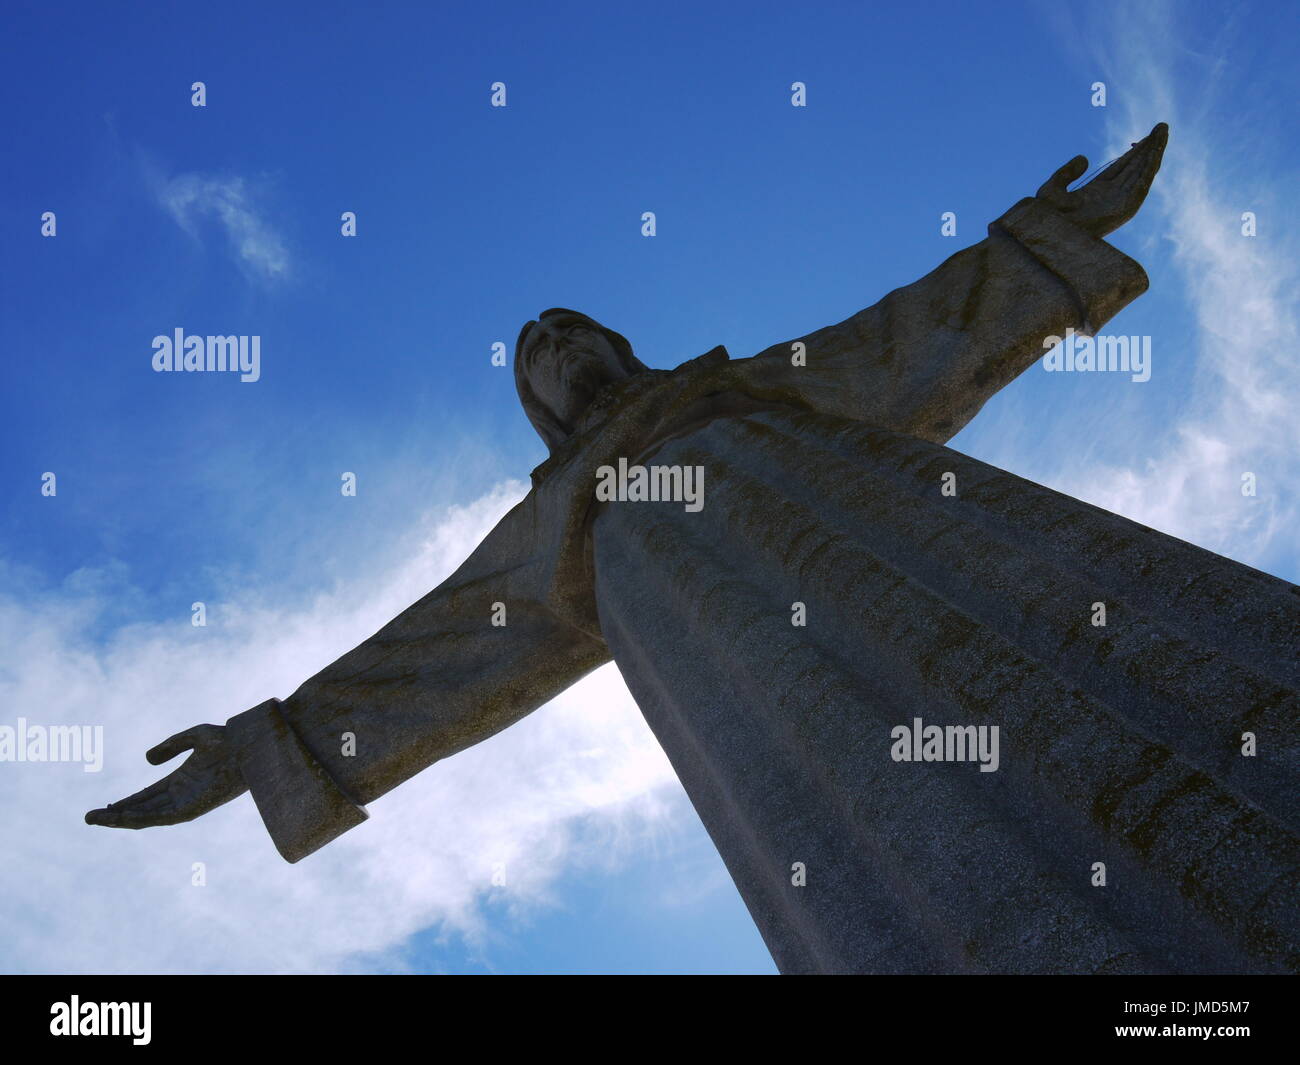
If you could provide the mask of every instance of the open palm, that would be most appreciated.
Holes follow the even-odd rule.
[[[1062,212],[1069,219],[1098,238],[1120,227],[1133,217],[1143,202],[1160,167],[1168,137],[1168,125],[1159,122],[1146,138],[1132,145],[1129,151],[1107,167],[1087,184],[1071,192],[1067,186],[1087,172],[1088,162],[1085,156],[1077,156],[1058,170],[1038,191],[1037,196]]]
[[[164,778],[136,793],[106,807],[90,811],[85,816],[86,824],[136,829],[189,821],[237,797],[247,789],[222,726],[202,724],[173,735],[147,752],[145,757],[152,765],[160,765],[187,750],[194,751],[183,763]]]

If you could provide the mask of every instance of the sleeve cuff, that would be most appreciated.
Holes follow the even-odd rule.
[[[990,234],[1001,231],[1011,236],[1051,272],[1070,288],[1079,305],[1083,333],[1091,335],[1133,300],[1147,290],[1150,281],[1141,265],[1103,240],[1093,236],[1071,222],[1058,211],[1037,198],[1027,197],[1016,204],[1000,218],[989,226]]]
[[[368,818],[365,808],[352,800],[304,746],[280,710],[280,700],[271,699],[227,721],[227,736],[235,751],[240,771],[250,790],[263,821],[280,855],[293,864]]]

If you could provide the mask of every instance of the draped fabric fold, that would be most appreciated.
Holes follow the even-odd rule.
[[[602,631],[624,677],[718,847],[781,970],[788,972],[1258,972],[1295,970],[1300,960],[1295,871],[1300,862],[1297,794],[1300,588],[926,441],[820,413],[764,412],[719,420],[668,442],[647,462],[705,467],[707,504],[696,514],[670,503],[606,503],[594,521],[596,595]],[[974,762],[894,761],[891,731],[919,719],[928,725],[999,726],[999,768],[983,773]],[[954,474],[956,495],[943,495],[944,473]],[[1257,754],[1242,754],[1246,733],[1254,735]]]

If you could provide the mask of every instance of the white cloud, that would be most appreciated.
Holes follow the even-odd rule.
[[[1232,111],[1232,121],[1215,122],[1213,101],[1223,92],[1223,57],[1174,74],[1180,63],[1196,62],[1167,6],[1114,7],[1085,39],[1101,41],[1096,58],[1109,83],[1124,90],[1112,93],[1107,126],[1111,142],[1106,157],[1117,156],[1160,119],[1171,124],[1171,143],[1143,215],[1147,228],[1172,242],[1172,262],[1181,274],[1197,337],[1193,351],[1156,348],[1156,374],[1193,374],[1191,398],[1167,428],[1152,438],[1146,455],[1133,465],[1076,467],[1054,481],[1061,490],[1164,531],[1247,562],[1295,565],[1294,544],[1284,540],[1299,519],[1295,405],[1300,397],[1300,293],[1295,266],[1300,251],[1293,229],[1284,229],[1276,205],[1289,199],[1289,191],[1270,188],[1266,178],[1275,168],[1259,163],[1276,156],[1274,100],[1259,101],[1267,112]],[[1241,214],[1247,209],[1260,213],[1260,235],[1252,239],[1241,234]],[[1241,495],[1241,474],[1249,472],[1258,477],[1258,496]]]
[[[197,236],[197,220],[206,217],[214,218],[222,225],[241,264],[253,275],[266,280],[277,280],[288,276],[289,258],[283,242],[254,208],[251,196],[242,178],[189,173],[166,178],[154,174],[152,183],[158,202],[189,235]]]
[[[398,964],[407,938],[430,925],[483,944],[504,934],[484,918],[485,892],[517,912],[549,903],[556,879],[576,868],[611,867],[656,839],[690,810],[669,766],[613,667],[608,665],[506,732],[429,769],[371,805],[371,820],[293,867],[277,855],[247,795],[187,825],[132,832],[85,826],[83,811],[131,793],[168,770],[148,766],[142,752],[175,730],[203,721],[219,722],[272,694],[284,697],[309,675],[369,635],[446,576],[524,491],[515,481],[425,522],[385,572],[362,574],[299,609],[272,609],[274,588],[249,588],[246,601],[220,604],[220,623],[194,629],[187,620],[119,629],[106,645],[87,634],[112,598],[131,593],[119,572],[73,582],[57,595],[0,598],[0,723],[104,723],[107,753],[103,772],[87,774],[77,765],[0,763],[0,911],[6,931],[3,968],[8,971],[332,971],[346,966]],[[206,862],[208,886],[191,887],[191,862]],[[506,887],[491,887],[494,863],[505,865]]]

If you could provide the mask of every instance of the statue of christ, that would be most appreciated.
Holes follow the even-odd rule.
[[[612,657],[715,842],[782,971],[971,972],[1281,971],[1297,968],[1296,700],[1300,598],[1295,587],[944,448],[997,392],[1043,356],[1045,337],[1094,333],[1149,286],[1143,267],[1102,239],[1137,213],[1161,163],[1168,132],[1164,124],[1077,190],[1088,163],[1078,156],[989,226],[986,238],[845,321],[737,360],[720,346],[667,372],[647,369],[623,337],[577,311],[549,309],[521,330],[513,369],[522,406],[550,451],[526,494],[447,581],[287,697],[175,735],[147,753],[153,765],[192,751],[180,768],[141,792],[85,816],[88,823],[134,829],[188,821],[250,790],[276,848],[294,863],[366,819],[364,805],[440,760],[501,731]],[[602,471],[632,466],[701,471],[701,506],[598,494]],[[1002,746],[994,772],[950,761],[951,742],[996,727]],[[1241,757],[1246,732],[1267,755]],[[913,743],[890,738],[916,725]]]

